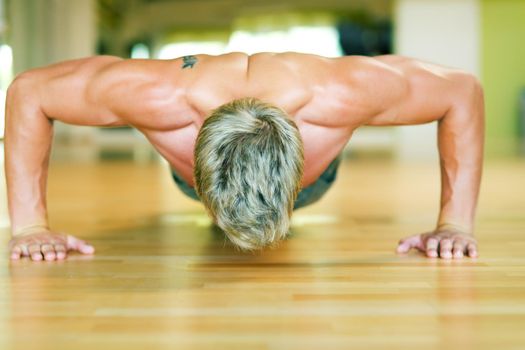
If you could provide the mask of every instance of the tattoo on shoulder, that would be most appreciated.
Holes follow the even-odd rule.
[[[197,59],[195,56],[191,55],[187,56],[185,56],[181,59],[183,59],[182,69],[188,68],[193,68],[193,66],[197,63]]]

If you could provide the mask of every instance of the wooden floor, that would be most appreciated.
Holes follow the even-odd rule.
[[[476,230],[480,241],[480,257],[476,260],[450,261],[430,260],[416,253],[396,257],[394,250],[399,237],[431,229],[436,219],[439,188],[438,165],[405,165],[384,161],[345,160],[336,185],[320,203],[296,212],[291,237],[277,249],[254,254],[241,254],[227,244],[220,232],[214,232],[200,204],[182,196],[171,182],[165,165],[138,166],[128,163],[103,163],[96,165],[52,164],[49,191],[50,216],[53,227],[85,238],[96,245],[97,253],[94,257],[71,256],[66,262],[8,261],[5,244],[8,239],[8,229],[3,229],[0,245],[0,349],[365,349],[525,349],[525,160],[486,162]]]

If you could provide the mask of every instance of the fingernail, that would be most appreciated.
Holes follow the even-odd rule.
[[[82,252],[87,254],[91,254],[94,253],[95,250],[93,246],[85,246],[82,248]]]
[[[34,254],[33,256],[32,254],[32,259],[34,260],[38,260],[38,261],[42,260],[42,255],[40,254]]]

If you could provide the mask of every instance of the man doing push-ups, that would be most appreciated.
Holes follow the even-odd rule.
[[[484,123],[483,93],[478,80],[465,72],[394,55],[370,58],[354,56],[331,58],[289,52],[254,54],[232,53],[216,56],[203,55],[187,56],[171,60],[127,60],[107,55],[69,61],[27,71],[18,76],[8,90],[6,117],[5,148],[8,201],[13,236],[9,244],[12,260],[27,256],[34,260],[61,260],[72,250],[91,255],[95,249],[83,240],[56,232],[48,225],[45,192],[54,120],[77,125],[104,126],[131,126],[139,130],[170,164],[174,180],[184,193],[202,202],[213,220],[236,246],[251,250],[275,244],[286,236],[293,210],[314,202],[324,194],[335,178],[341,151],[357,128],[364,125],[378,126],[419,124],[438,121],[438,142],[441,170],[441,205],[435,229],[400,240],[397,250],[402,254],[413,248],[421,250],[429,257],[456,258],[477,256],[477,244],[472,232],[482,170]]]

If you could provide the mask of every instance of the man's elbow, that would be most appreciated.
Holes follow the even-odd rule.
[[[452,106],[454,111],[459,112],[458,115],[462,115],[468,118],[484,119],[484,94],[482,85],[479,79],[475,75],[468,73],[461,73],[455,75],[453,78],[455,85],[452,101]]]
[[[464,99],[476,103],[483,103],[483,99],[484,95],[483,87],[480,80],[474,74],[468,73],[462,73],[457,75],[456,80],[458,88],[459,94]]]
[[[26,71],[16,76],[12,83],[8,86],[6,98],[7,103],[18,101],[22,101],[26,102],[30,100],[34,100],[37,95],[37,83],[36,74],[32,71]]]

